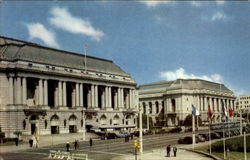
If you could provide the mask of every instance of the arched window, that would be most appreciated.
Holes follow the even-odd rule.
[[[115,115],[113,119],[113,124],[115,125],[119,125],[120,121],[120,117],[117,115]]]
[[[100,124],[103,125],[107,125],[107,117],[104,115],[103,114],[100,118]]]

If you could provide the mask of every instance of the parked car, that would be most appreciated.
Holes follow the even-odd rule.
[[[213,139],[217,139],[221,138],[220,134],[219,134],[215,132],[216,133],[211,133],[211,137],[212,141]]]
[[[114,133],[107,133],[107,136],[106,134],[107,139],[111,139],[120,138]]]
[[[206,141],[205,138],[199,135],[194,136],[196,137],[196,141],[199,143],[200,142],[205,142]]]
[[[130,136],[130,133],[126,132],[121,132],[117,135],[121,138],[128,137]]]
[[[192,144],[192,137],[191,136],[187,136],[183,138],[181,138],[178,140],[178,144]],[[197,142],[198,144],[199,140],[196,136],[196,144]]]
[[[202,136],[206,141],[209,141],[209,134],[205,133],[202,133],[198,135]]]

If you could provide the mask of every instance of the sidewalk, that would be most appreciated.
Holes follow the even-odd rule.
[[[64,144],[68,142],[74,142],[77,138],[77,140],[82,141],[82,135],[80,134],[72,134],[71,136],[67,135],[53,136],[41,136],[39,142],[38,141],[38,146],[39,148],[44,147],[60,144]],[[28,143],[20,144],[17,146],[14,145],[0,146],[0,153],[5,153],[10,152],[21,151],[29,149],[34,149],[34,146],[33,148],[29,147],[29,143],[27,142]],[[86,141],[88,141],[91,136],[92,139],[97,138],[90,134],[86,134]]]
[[[178,148],[177,155],[175,158],[173,155],[173,151],[170,156],[171,157],[166,157],[166,150],[164,149],[157,149],[150,151],[144,151],[142,155],[140,156],[139,154],[137,157],[138,160],[212,160],[212,158],[207,157],[204,155],[196,153],[182,149]],[[112,160],[135,160],[135,156],[127,155],[125,156],[121,156],[113,158]]]

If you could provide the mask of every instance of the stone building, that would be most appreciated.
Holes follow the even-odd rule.
[[[220,122],[222,117],[222,101],[227,108],[235,108],[235,97],[232,91],[222,84],[207,81],[198,79],[178,79],[173,81],[162,81],[143,85],[139,86],[139,104],[145,114],[147,114],[152,118],[154,123],[157,123],[157,121],[164,121],[164,125],[169,126],[174,126],[181,125],[184,120],[185,120],[186,116],[192,113],[192,103],[198,109],[201,114],[201,120],[205,123],[209,120],[207,115],[208,111],[208,107],[210,107],[214,114],[213,122]],[[162,118],[158,117],[164,117]]]
[[[12,137],[14,131],[20,131],[25,135],[31,135],[35,134],[42,135],[69,133],[78,133],[88,131],[92,128],[103,130],[124,130],[136,127],[138,97],[136,89],[136,82],[131,76],[111,61],[103,59],[60,50],[46,47],[36,44],[10,38],[0,37],[0,126],[3,132],[5,132],[7,137]]]
[[[237,102],[238,100],[238,105],[239,109],[249,109],[250,107],[250,95],[242,95],[238,97]]]

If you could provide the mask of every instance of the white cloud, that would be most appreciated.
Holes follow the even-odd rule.
[[[65,8],[55,7],[51,9],[50,13],[51,13],[53,17],[49,18],[49,22],[53,25],[59,28],[75,34],[82,34],[91,37],[93,40],[100,41],[104,34],[103,32],[94,28],[88,20],[84,20],[78,17],[75,17],[71,15],[71,13]]]
[[[211,18],[211,21],[214,22],[215,21],[226,20],[227,18],[226,14],[225,14],[222,12],[217,12],[213,14]]]
[[[196,7],[200,7],[201,6],[201,2],[199,1],[191,1],[191,5]]]
[[[225,1],[223,0],[216,0],[216,4],[221,5],[225,4]]]
[[[29,39],[37,38],[41,40],[46,44],[51,47],[59,48],[59,46],[55,39],[55,36],[53,32],[48,30],[44,27],[45,26],[39,23],[30,23],[32,24],[27,24],[29,36]]]
[[[170,3],[172,1],[162,1],[164,0],[160,1],[154,0],[156,1],[152,0],[153,1],[149,0],[144,0],[146,1],[139,1],[145,4],[146,6],[151,8],[155,7],[159,5]]]
[[[183,79],[201,79],[210,81],[220,83],[224,82],[223,81],[223,79],[221,75],[217,74],[213,74],[209,76],[205,75],[198,76],[193,74],[190,74],[186,73],[186,71],[182,68],[180,68],[174,71],[168,71],[160,72],[160,77],[166,80],[175,80],[180,78]]]

